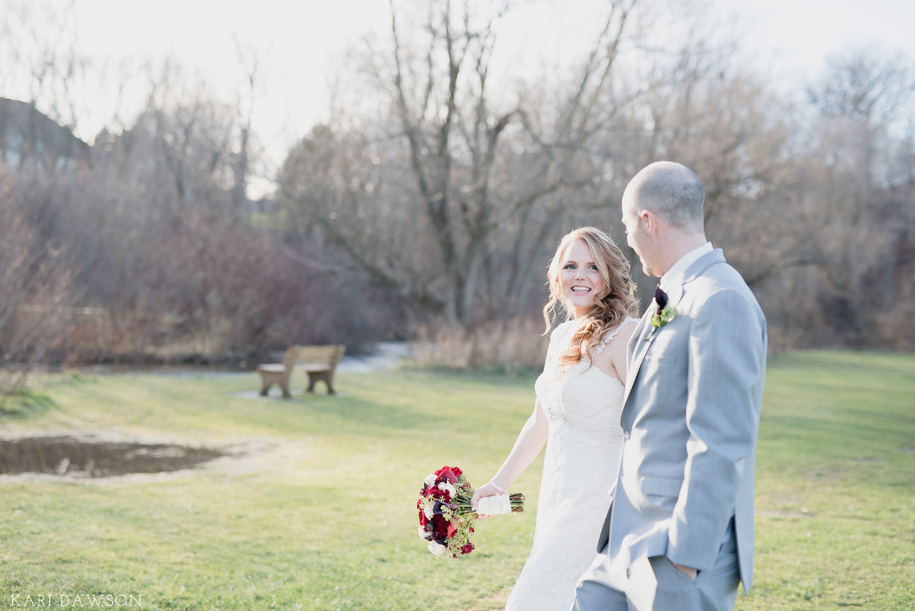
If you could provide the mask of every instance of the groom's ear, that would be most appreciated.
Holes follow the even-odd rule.
[[[659,216],[654,211],[642,209],[639,214],[639,219],[644,225],[647,231],[651,233],[657,232],[659,225]]]

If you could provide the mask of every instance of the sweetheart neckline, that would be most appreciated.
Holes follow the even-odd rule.
[[[625,383],[621,380],[615,376],[611,374],[604,371],[595,365],[592,364],[590,369],[593,369],[599,373],[604,377],[610,380],[615,382],[625,389]],[[583,360],[576,364],[572,367],[577,367],[586,362]],[[546,381],[557,381],[561,378],[556,377]],[[541,375],[537,377],[543,377],[545,374],[545,372],[540,374]],[[588,370],[586,370],[581,373],[583,374]]]

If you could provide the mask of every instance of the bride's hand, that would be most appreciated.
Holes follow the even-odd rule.
[[[500,494],[500,493],[493,484],[488,483],[475,490],[475,491],[471,499],[471,507],[475,512],[480,498],[494,496]],[[493,516],[486,514],[478,514],[478,518],[485,519],[491,518]]]

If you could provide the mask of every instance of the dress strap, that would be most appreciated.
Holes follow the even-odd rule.
[[[609,342],[613,340],[614,338],[625,325],[634,322],[638,323],[638,320],[628,315],[625,320],[615,328],[608,332],[597,346],[594,348],[593,353],[595,356],[601,353]]]

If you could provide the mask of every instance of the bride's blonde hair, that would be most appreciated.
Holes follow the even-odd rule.
[[[583,227],[574,230],[563,237],[548,268],[548,283],[551,297],[542,310],[548,334],[559,318],[558,310],[564,310],[564,320],[574,319],[574,309],[563,295],[560,283],[560,276],[563,258],[566,251],[576,240],[581,240],[588,246],[593,260],[604,282],[604,287],[595,296],[594,304],[573,336],[568,349],[559,358],[559,374],[583,359],[585,355],[591,360],[593,349],[600,344],[607,333],[617,327],[630,315],[638,316],[638,304],[636,298],[636,287],[631,278],[629,261],[607,234],[594,227]]]

